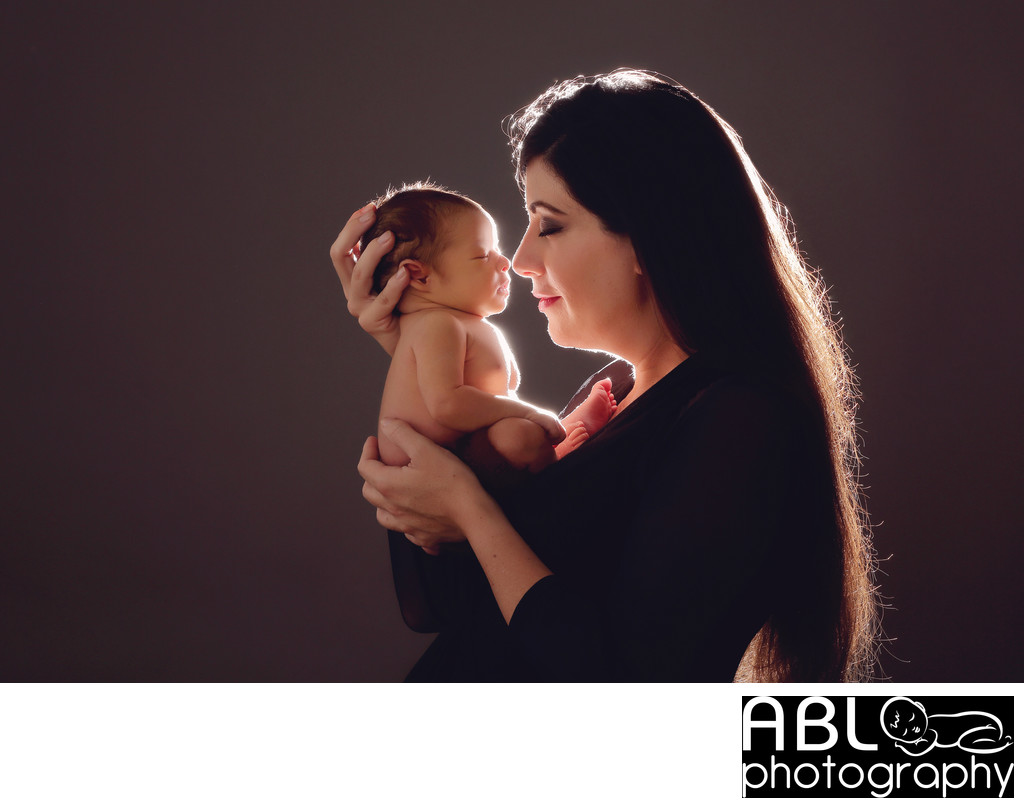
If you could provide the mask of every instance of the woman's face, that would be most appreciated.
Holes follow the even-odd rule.
[[[547,316],[549,334],[553,342],[562,346],[605,351],[628,358],[631,352],[626,344],[638,325],[649,320],[651,304],[631,242],[627,237],[607,232],[598,217],[575,201],[559,177],[541,157],[528,164],[525,176],[525,192],[529,226],[513,259],[513,271],[533,282],[533,294],[539,301],[539,309]]]

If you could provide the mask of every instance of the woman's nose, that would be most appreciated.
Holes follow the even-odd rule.
[[[532,277],[541,273],[543,268],[536,256],[531,241],[529,228],[524,235],[512,259],[512,270],[517,274],[523,277]]]

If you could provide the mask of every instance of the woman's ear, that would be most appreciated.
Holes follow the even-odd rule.
[[[398,268],[406,270],[410,278],[410,286],[421,289],[427,288],[431,273],[430,268],[416,259],[406,259],[401,261]]]

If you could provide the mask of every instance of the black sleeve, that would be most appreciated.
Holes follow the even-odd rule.
[[[801,455],[802,430],[793,410],[778,394],[740,382],[723,381],[710,387],[672,426],[650,456],[615,573],[606,591],[579,591],[554,574],[538,582],[519,602],[509,628],[541,678],[556,681],[702,681],[730,679],[746,644],[766,619],[772,565],[787,553],[783,525],[791,495],[792,472]]]
[[[389,547],[394,584],[403,620],[411,630],[422,633],[439,632],[464,618],[473,601],[481,595],[481,585],[486,586],[486,580],[467,542],[444,545],[440,555],[432,556],[407,540],[403,534],[388,530]]]

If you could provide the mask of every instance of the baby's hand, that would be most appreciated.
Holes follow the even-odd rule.
[[[560,444],[565,438],[566,434],[565,429],[558,419],[555,414],[541,409],[532,408],[523,417],[541,426],[544,430],[552,445]]]

